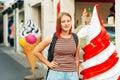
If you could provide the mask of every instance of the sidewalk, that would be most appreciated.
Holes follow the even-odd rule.
[[[20,53],[15,52],[13,48],[11,47],[7,47],[3,45],[0,45],[0,51],[5,54],[12,58],[12,59],[18,63],[22,66],[23,66],[25,70],[24,71],[26,76],[27,76],[29,72],[29,75],[32,74],[30,70],[30,68],[25,56],[24,53],[20,52]],[[37,62],[36,66],[35,70],[36,69],[35,71],[36,75],[42,77],[40,78],[44,78],[39,80],[45,80],[46,70],[44,70],[43,66],[38,63],[40,62]],[[13,64],[14,64],[14,63],[13,62]],[[7,76],[7,75],[6,74],[6,76]]]
[[[21,72],[24,72],[24,77],[27,76],[31,75],[32,73],[30,70],[30,68],[26,58],[24,54],[25,53],[19,52],[20,53],[15,52],[13,48],[11,47],[7,47],[3,45],[0,45],[0,55],[1,53],[4,54],[8,56],[16,62],[20,64],[20,66],[24,67],[25,68],[21,70],[25,70]],[[39,80],[47,80],[45,79],[46,73],[46,71],[40,63],[41,62],[37,62],[36,66],[35,70],[36,68],[35,72],[37,75],[38,76],[42,79]],[[23,79],[16,79],[19,80],[26,80],[22,78]],[[15,73],[19,75],[19,71],[18,73]],[[13,63],[10,65],[14,64],[16,63]],[[12,80],[14,79],[10,79],[8,80]],[[80,78],[79,80],[81,80]],[[1,77],[0,79],[1,80]]]

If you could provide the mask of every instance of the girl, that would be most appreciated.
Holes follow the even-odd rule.
[[[55,33],[58,39],[57,39],[54,49],[54,53],[53,57],[54,57],[52,61],[51,62],[46,59],[46,58],[42,56],[41,52],[52,42],[53,35],[54,34],[50,35],[40,42],[36,47],[33,52],[36,57],[46,65],[50,68],[48,75],[47,80],[78,80],[79,78],[78,79],[79,67],[79,54],[80,46],[79,42],[80,42],[79,40],[77,48],[74,40],[74,39],[72,35],[72,16],[71,18],[70,14],[63,12],[64,13],[60,13],[57,18],[56,33]]]

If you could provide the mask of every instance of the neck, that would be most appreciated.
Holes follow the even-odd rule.
[[[70,32],[66,31],[67,32],[63,31],[62,30],[61,35],[65,35],[66,36],[70,34],[68,33]]]
[[[66,32],[62,31],[60,35],[60,36],[65,38],[69,38],[70,36],[69,32]]]

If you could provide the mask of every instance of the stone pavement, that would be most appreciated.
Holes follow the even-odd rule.
[[[24,77],[27,76],[31,75],[32,73],[29,66],[24,54],[21,52],[19,53],[15,52],[13,48],[11,47],[7,47],[3,45],[0,45],[0,80],[24,80]],[[35,74],[41,78],[40,80],[45,80],[46,70],[44,70],[43,66],[38,63],[40,62],[37,62],[36,67]]]

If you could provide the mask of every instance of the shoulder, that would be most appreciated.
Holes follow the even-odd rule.
[[[42,40],[38,45],[38,47],[43,49],[44,48],[49,45],[52,41],[53,34],[51,34],[49,35],[42,39]]]
[[[53,35],[55,34],[50,34],[42,40],[45,42],[50,43],[52,42]]]
[[[78,45],[79,43],[80,45],[80,39],[76,33],[72,32],[72,34],[74,38]]]
[[[76,33],[72,32],[73,37],[78,39],[78,35]]]
[[[72,34],[74,38],[78,45],[80,39],[79,38],[77,34],[73,32]]]

